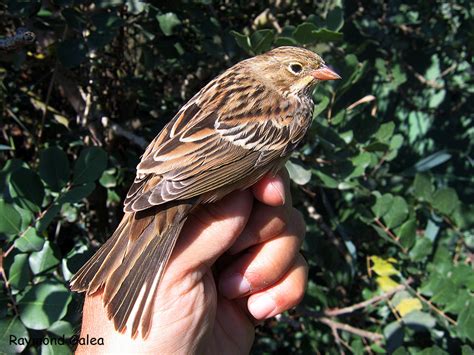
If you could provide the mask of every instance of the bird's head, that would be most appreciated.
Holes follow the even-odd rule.
[[[282,46],[248,60],[253,64],[254,68],[262,81],[278,90],[291,94],[309,94],[315,85],[321,81],[341,79],[341,77],[327,66],[321,57],[312,51],[303,48],[287,46]]]

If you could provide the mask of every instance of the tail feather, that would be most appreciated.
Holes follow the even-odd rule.
[[[192,206],[188,204],[180,204],[156,211],[152,210],[126,214],[113,235],[79,271],[70,282],[72,291],[85,292],[90,295],[103,288],[103,298],[109,319],[113,320],[115,328],[121,332],[126,332],[128,322],[132,320],[132,336],[136,337],[140,324],[142,336],[147,336],[151,326],[151,319],[156,291],[183,225]],[[137,310],[133,313],[133,319],[130,318],[133,310]]]

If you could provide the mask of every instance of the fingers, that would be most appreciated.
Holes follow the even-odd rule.
[[[290,183],[289,175],[286,169],[282,169],[275,177],[267,175],[256,184],[252,187],[252,191],[256,199],[265,204],[271,206],[279,206],[283,205],[287,202],[291,205],[291,196],[289,187]]]
[[[289,214],[291,218],[286,220],[292,223],[283,222],[283,229],[276,238],[271,232],[273,239],[266,240],[264,235],[265,242],[259,244],[254,242],[260,238],[258,235],[253,241],[250,237],[246,240],[250,243],[257,244],[249,248],[243,253],[235,256],[236,260],[230,263],[220,275],[220,291],[226,297],[231,299],[246,295],[264,289],[280,280],[288,271],[294,263],[295,257],[298,253],[305,233],[305,226],[304,221],[300,213],[291,207]]]
[[[248,300],[248,309],[251,315],[257,320],[263,320],[274,316],[294,307],[302,301],[307,284],[308,266],[302,255],[298,254],[295,262],[286,275],[277,283],[261,292],[251,295]]]
[[[288,205],[276,207],[265,205],[257,202],[254,205],[252,213],[245,228],[239,237],[232,246],[229,251],[230,254],[236,254],[253,245],[259,244],[271,239],[279,235],[284,231],[288,224],[292,224],[300,230],[303,229],[303,235],[304,233],[304,220],[300,212]]]
[[[193,213],[189,216],[178,239],[170,265],[176,264],[185,271],[195,268],[200,265],[204,264],[209,266],[213,264],[217,258],[231,246],[244,228],[252,210],[253,198],[252,194],[247,191],[237,191],[228,195],[218,202],[211,204],[202,205]]]
[[[181,266],[186,265],[186,270],[194,268],[200,264],[212,265],[218,257],[232,246],[236,238],[240,235],[248,221],[250,213],[254,214],[252,208],[254,197],[265,204],[280,206],[286,202],[291,204],[291,197],[289,187],[289,176],[285,169],[275,177],[266,176],[250,190],[238,191],[232,193],[215,203],[202,205],[193,213],[189,216],[180,235],[169,266],[176,263]],[[270,225],[269,228],[276,229]],[[263,210],[262,213],[268,214]]]

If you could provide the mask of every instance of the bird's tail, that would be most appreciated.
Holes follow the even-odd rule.
[[[148,210],[125,214],[115,232],[95,254],[73,277],[70,284],[72,290],[78,292],[85,292],[89,295],[103,289],[103,299],[109,319],[113,320],[116,329],[121,332],[125,332],[133,309],[132,336],[135,337],[141,324],[141,333],[144,338],[148,335],[151,325],[151,315],[156,291],[179,234],[192,206],[188,204],[179,204],[172,206],[157,206]]]

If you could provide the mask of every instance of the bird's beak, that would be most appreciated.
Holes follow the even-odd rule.
[[[322,65],[320,68],[312,72],[311,75],[315,78],[322,81],[329,80],[334,80],[341,79],[341,76],[340,76],[332,70],[325,65]]]

